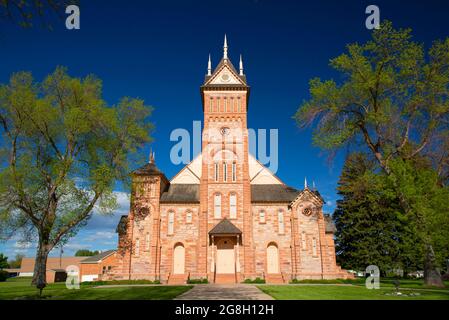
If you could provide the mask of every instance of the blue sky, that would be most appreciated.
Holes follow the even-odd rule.
[[[449,32],[448,1],[427,0],[415,3],[400,1],[280,1],[250,0],[206,1],[81,1],[81,30],[68,31],[63,21],[55,21],[53,32],[41,28],[23,29],[5,21],[0,21],[0,83],[6,83],[13,72],[24,70],[31,71],[36,79],[40,80],[59,65],[66,66],[72,76],[85,76],[92,73],[103,79],[104,98],[112,105],[124,96],[139,97],[155,108],[152,120],[157,128],[152,134],[154,141],[151,146],[156,152],[157,165],[170,179],[183,167],[170,164],[170,149],[174,144],[169,138],[172,130],[182,127],[192,132],[192,120],[203,120],[199,90],[206,72],[208,53],[212,55],[212,65],[216,66],[222,55],[223,34],[227,33],[230,58],[237,67],[239,54],[243,55],[246,76],[251,89],[248,122],[250,128],[279,129],[279,169],[277,174],[286,184],[301,188],[305,177],[314,181],[327,202],[324,211],[333,212],[337,196],[335,190],[345,153],[341,152],[330,164],[320,150],[312,146],[310,130],[299,130],[291,118],[302,101],[308,98],[308,81],[314,77],[340,79],[330,68],[328,60],[344,52],[347,43],[367,41],[371,32],[365,28],[365,7],[370,4],[379,5],[382,19],[392,20],[396,27],[412,27],[415,39],[429,46],[434,39],[447,37]],[[129,201],[125,190],[117,190],[120,207],[112,217],[102,217],[95,213],[87,226],[65,246],[65,254],[70,255],[79,248],[102,249],[116,248],[115,227],[120,215],[128,213]],[[0,250],[12,258],[17,252],[34,256],[34,244],[20,244],[18,237],[0,245]],[[148,154],[149,144],[144,152]]]

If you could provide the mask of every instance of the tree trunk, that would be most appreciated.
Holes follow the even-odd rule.
[[[45,241],[39,238],[39,244],[35,260],[34,272],[32,282],[33,286],[34,285],[39,289],[41,294],[43,289],[45,288],[47,283],[46,280],[46,272],[47,258],[50,250],[49,249],[48,241]]]
[[[437,266],[436,265],[434,251],[432,245],[428,244],[427,246],[426,244],[426,254],[424,268],[424,283],[428,286],[445,287],[440,273]]]

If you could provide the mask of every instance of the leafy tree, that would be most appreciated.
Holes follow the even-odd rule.
[[[347,157],[338,185],[338,192],[342,199],[337,201],[337,207],[333,216],[336,226],[336,241],[337,259],[342,266],[347,269],[363,270],[370,265],[377,265],[380,269],[381,273],[385,275],[388,270],[401,268],[406,271],[415,270],[420,266],[416,264],[421,253],[415,245],[417,239],[413,230],[413,226],[404,214],[398,200],[389,186],[384,174],[378,172],[375,161],[368,159],[366,155],[361,153],[354,153]]]
[[[20,268],[21,266],[22,259],[26,256],[22,254],[16,254],[15,259],[8,262],[11,269],[12,268]]]
[[[102,97],[102,82],[94,76],[88,76],[82,79],[70,77],[64,68],[58,68],[41,83],[34,81],[30,73],[20,72],[12,75],[9,84],[0,86],[0,122],[3,141],[0,151],[2,165],[0,169],[0,234],[4,239],[21,230],[25,238],[38,238],[38,244],[34,274],[32,282],[42,291],[46,284],[46,263],[48,254],[54,247],[59,246],[76,234],[92,215],[92,211],[96,206],[101,214],[109,214],[116,206],[116,199],[112,189],[119,180],[129,185],[130,158],[145,143],[150,141],[149,132],[153,126],[147,121],[152,109],[139,99],[124,98],[116,105],[110,107]]]
[[[71,4],[79,5],[79,0],[35,0],[31,1],[19,0],[0,0],[0,20],[6,20],[14,22],[25,28],[31,27],[33,26],[33,22],[40,21],[40,24],[48,28],[51,28],[51,16],[55,15],[61,18],[64,16],[66,7]]]
[[[75,256],[94,256],[98,254],[99,254],[99,250],[91,251],[87,249],[81,249],[76,251]]]
[[[3,253],[0,253],[0,270],[5,269],[3,268],[7,268],[9,267],[8,260],[7,262],[8,258],[9,257],[4,256]]]
[[[402,208],[409,217],[414,219],[422,244],[425,248],[425,282],[429,285],[443,285],[434,254],[436,238],[432,234],[429,222],[442,215],[435,214],[434,200],[430,198],[438,193],[435,188],[442,188],[448,184],[449,152],[447,148],[449,137],[449,39],[442,41],[435,41],[426,54],[422,45],[411,40],[411,30],[394,29],[391,23],[387,21],[382,24],[380,29],[372,32],[372,40],[364,44],[348,44],[348,53],[343,54],[331,61],[331,66],[343,75],[343,82],[339,84],[332,80],[322,81],[317,78],[310,81],[311,98],[303,103],[295,115],[295,119],[300,126],[316,125],[313,139],[315,144],[333,153],[346,146],[369,152],[388,176]],[[438,184],[419,189],[425,201],[416,206],[414,197],[418,198],[416,193],[410,194],[412,179],[403,179],[416,173],[414,166],[417,158],[427,160],[428,166],[437,173],[437,181],[427,181]]]

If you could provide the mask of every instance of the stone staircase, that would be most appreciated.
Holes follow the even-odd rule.
[[[168,279],[168,284],[174,284],[172,285],[181,284],[186,284],[188,276],[187,274],[171,274]]]
[[[236,282],[236,278],[235,274],[216,274],[215,277],[215,283],[218,284],[235,284]]]
[[[275,284],[281,284],[286,283],[286,282],[282,274],[267,274],[266,273],[265,278],[266,283]]]

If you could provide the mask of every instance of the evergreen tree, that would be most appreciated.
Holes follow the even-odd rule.
[[[338,185],[338,192],[342,199],[337,202],[337,208],[334,214],[334,218],[337,228],[336,237],[337,259],[342,266],[348,269],[363,270],[370,265],[377,265],[384,276],[391,269],[415,270],[420,266],[416,264],[420,256],[419,250],[415,245],[416,237],[412,225],[406,218],[393,191],[389,186],[385,175],[378,172],[375,161],[369,160],[364,154],[354,153],[347,157]]]

